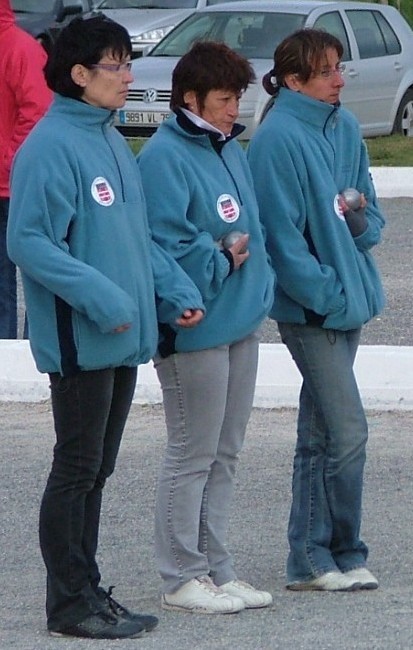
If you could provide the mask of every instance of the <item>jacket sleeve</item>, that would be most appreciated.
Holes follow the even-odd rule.
[[[306,183],[306,172],[300,155],[294,156],[294,145],[287,146],[285,139],[272,134],[270,142],[261,143],[255,135],[248,148],[248,155],[258,199],[261,219],[265,229],[267,246],[277,277],[278,283],[289,297],[304,307],[322,315],[339,311],[345,303],[342,285],[334,268],[320,262],[310,250],[309,245],[304,235],[305,222],[307,209],[303,189]],[[266,134],[261,132],[258,137],[266,139]]]
[[[175,260],[154,241],[152,239],[151,248],[151,255],[155,286],[158,320],[162,323],[167,323],[172,326],[176,326],[176,319],[182,316],[183,312],[187,309],[199,309],[205,311],[205,309],[200,292],[192,281]]]
[[[377,198],[373,182],[369,169],[369,162],[367,150],[365,143],[362,140],[361,147],[360,164],[358,174],[358,179],[356,185],[357,189],[364,194],[367,201],[366,211],[365,213],[367,220],[367,229],[360,235],[353,239],[358,250],[365,251],[370,249],[381,241],[381,231],[385,224],[385,220],[380,208]]]
[[[137,315],[137,306],[129,295],[101,272],[71,255],[68,241],[71,226],[76,218],[76,203],[77,191],[75,178],[64,151],[54,155],[49,151],[43,157],[43,165],[35,165],[35,152],[32,147],[26,156],[26,144],[18,151],[13,168],[11,184],[12,189],[8,225],[7,241],[9,256],[29,277],[52,293],[60,297],[76,310],[85,315],[104,333],[109,332],[122,325],[131,323]]]
[[[8,77],[8,84],[14,95],[16,116],[14,122],[13,130],[6,153],[6,169],[10,172],[12,161],[17,150],[37,122],[44,114],[52,101],[53,95],[46,83],[43,71],[47,58],[45,51],[34,39],[24,34],[28,38],[20,39],[10,58],[8,65],[9,72]]]

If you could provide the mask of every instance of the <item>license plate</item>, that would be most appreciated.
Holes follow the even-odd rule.
[[[164,121],[168,117],[170,113],[168,112],[157,112],[139,111],[119,110],[119,120],[120,124],[125,125],[141,125],[145,126],[158,125]]]

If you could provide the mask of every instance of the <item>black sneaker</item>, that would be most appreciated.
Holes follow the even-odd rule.
[[[104,612],[98,612],[91,615],[82,621],[65,629],[58,631],[49,630],[50,635],[56,637],[76,637],[96,639],[111,639],[136,638],[142,635],[145,630],[144,626],[138,621],[129,621],[123,620],[113,615],[108,614]]]
[[[99,599],[104,606],[107,613],[114,615],[123,620],[138,622],[143,626],[146,632],[153,630],[157,626],[159,621],[157,617],[152,615],[135,613],[130,611],[115,600],[111,595],[114,588],[112,585],[107,592],[101,587],[98,588],[97,593]]]

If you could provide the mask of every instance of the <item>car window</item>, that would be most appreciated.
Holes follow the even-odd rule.
[[[343,52],[342,61],[349,61],[351,58],[348,37],[341,15],[337,11],[324,14],[317,19],[314,24],[314,28],[323,29],[329,33],[333,34],[337,38],[339,39],[343,46]]]
[[[346,13],[353,29],[359,50],[360,59],[372,58],[400,52],[400,45],[396,36],[390,26],[384,18],[381,13],[375,11],[353,10],[348,10]]]
[[[228,46],[247,58],[272,58],[275,48],[283,38],[303,25],[305,21],[305,15],[299,14],[252,12],[218,12],[190,17],[155,47],[149,56],[182,56],[198,40],[212,40],[225,42]]]
[[[104,0],[95,6],[99,9],[132,9],[136,8],[155,9],[173,9],[196,8],[197,4],[197,0]]]

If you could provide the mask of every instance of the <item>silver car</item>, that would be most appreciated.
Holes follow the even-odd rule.
[[[396,132],[413,137],[413,31],[395,8],[379,4],[345,1],[313,0],[268,1],[260,0],[246,0],[199,10],[169,33],[149,54],[133,63],[134,81],[131,85],[126,104],[117,114],[117,126],[124,135],[134,137],[146,137],[152,134],[161,122],[168,117],[172,71],[180,57],[198,40],[221,40],[251,61],[257,76],[257,83],[250,86],[241,99],[239,122],[247,126],[242,138],[249,139],[274,100],[262,89],[261,78],[272,66],[274,48],[285,36],[297,29],[305,27],[321,28],[336,35],[344,46],[343,62],[347,65],[344,74],[345,86],[342,92],[342,103],[358,117],[364,137],[384,135]]]
[[[131,37],[134,58],[141,56],[146,49],[156,44],[179,23],[198,9],[217,4],[224,1],[222,0],[96,0],[95,8],[122,25],[127,29]],[[229,2],[233,0],[225,0]]]

